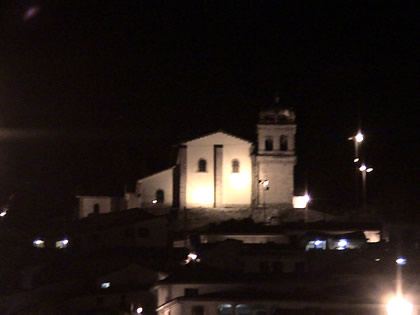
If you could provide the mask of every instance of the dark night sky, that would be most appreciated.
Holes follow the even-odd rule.
[[[258,109],[271,104],[276,90],[282,104],[293,106],[297,110],[299,163],[296,169],[296,191],[300,192],[306,179],[316,207],[349,207],[353,194],[353,145],[346,139],[357,131],[359,118],[367,138],[364,147],[366,161],[376,169],[368,178],[369,197],[372,204],[387,214],[408,213],[418,208],[418,140],[416,108],[419,103],[419,45],[416,30],[416,12],[411,8],[364,1],[166,1],[78,1],[3,1],[0,10],[0,194],[3,201],[14,192],[22,199],[27,194],[37,194],[37,203],[53,197],[46,208],[64,208],[68,195],[121,191],[125,183],[133,184],[135,179],[173,163],[175,154],[171,145],[219,129],[253,140]],[[30,7],[39,9],[34,16],[26,20],[22,18]]]

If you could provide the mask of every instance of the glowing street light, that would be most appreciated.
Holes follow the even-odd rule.
[[[347,138],[350,140],[354,141],[355,152],[355,156],[354,161],[355,163],[359,161],[359,145],[363,142],[364,138],[364,135],[363,135],[360,130],[355,136]]]
[[[143,310],[143,308],[142,307],[138,307],[136,310],[137,315],[138,314],[142,314]]]
[[[401,296],[397,295],[397,296],[392,297],[389,301],[386,306],[387,312],[388,315],[409,315],[413,314],[413,304],[409,301]]]
[[[362,190],[363,204],[363,208],[366,208],[367,199],[366,182],[366,174],[372,172],[373,170],[373,168],[372,167],[368,167],[364,164],[362,164],[359,168],[359,170],[362,174]]]

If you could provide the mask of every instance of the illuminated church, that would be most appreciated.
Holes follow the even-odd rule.
[[[294,185],[294,167],[296,163],[295,146],[295,136],[296,132],[295,113],[291,108],[277,106],[260,111],[257,127],[257,144],[221,131],[206,135],[183,143],[179,145],[176,165],[170,168],[138,180],[136,184],[137,204],[142,208],[225,208],[257,207],[262,206],[272,207],[292,205]]]

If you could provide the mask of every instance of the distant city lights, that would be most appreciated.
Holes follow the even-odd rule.
[[[69,240],[67,239],[63,239],[56,242],[56,248],[62,249],[67,247],[69,243]]]
[[[42,248],[45,247],[45,242],[41,239],[37,239],[33,241],[33,246],[38,248]]]
[[[190,253],[189,253],[186,260],[185,261],[186,265],[187,264],[191,262],[198,262],[201,260],[199,259],[197,254],[193,252],[192,252]]]
[[[339,250],[343,250],[347,248],[349,243],[348,244],[348,240],[344,239],[340,239],[337,243],[338,247],[337,249]]]
[[[104,282],[102,283],[101,284],[101,289],[108,289],[110,287],[111,283],[109,282]]]

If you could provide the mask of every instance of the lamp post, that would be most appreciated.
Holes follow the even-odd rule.
[[[347,139],[350,140],[354,141],[354,146],[355,150],[354,161],[355,163],[359,162],[360,159],[359,154],[359,147],[363,141],[364,139],[364,135],[360,132],[362,131],[358,131],[358,133],[354,136]]]
[[[360,173],[361,171],[362,177],[362,204],[364,209],[366,209],[367,203],[367,197],[366,180],[366,174],[372,172],[373,170],[373,168],[372,167],[368,167],[364,164],[362,164],[359,168]]]
[[[259,184],[262,186],[263,193],[262,191],[263,202],[264,222],[266,222],[266,199],[265,192],[269,190],[269,180],[267,179],[263,179],[265,180],[259,180]]]

